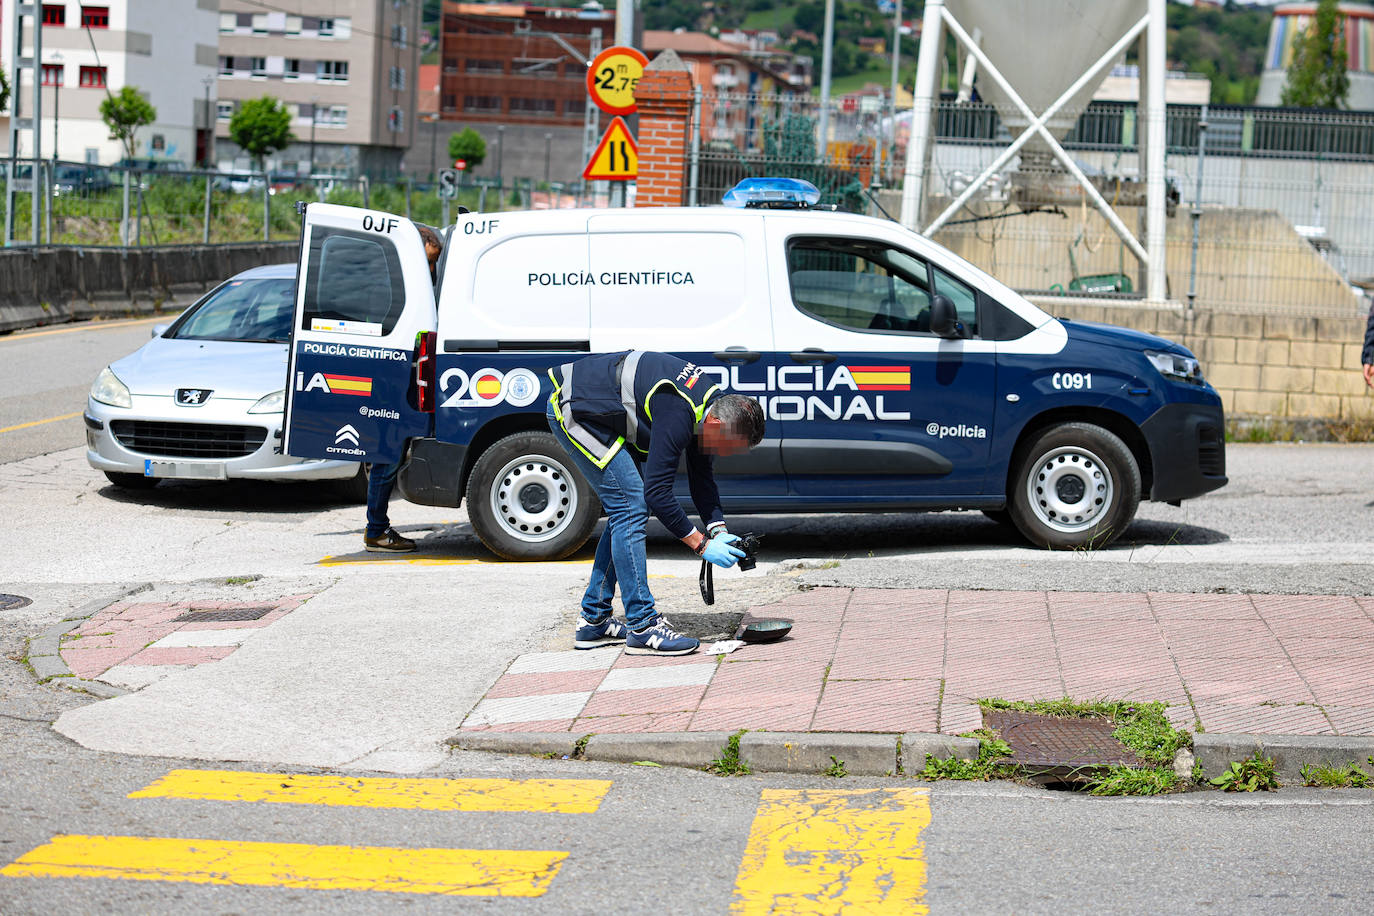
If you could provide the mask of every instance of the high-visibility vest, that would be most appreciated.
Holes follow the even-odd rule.
[[[633,350],[588,357],[548,370],[554,387],[550,400],[556,417],[571,442],[599,468],[604,468],[626,442],[642,454],[647,452],[653,420],[648,401],[664,388],[677,392],[689,404],[698,428],[710,403],[721,391],[713,375],[704,373],[701,366],[670,354]]]

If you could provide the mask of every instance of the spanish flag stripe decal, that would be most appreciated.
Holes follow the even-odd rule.
[[[909,366],[847,366],[854,381],[861,391],[901,391],[910,390],[911,379]]]
[[[325,379],[332,393],[366,396],[370,395],[372,390],[372,378],[325,374]]]

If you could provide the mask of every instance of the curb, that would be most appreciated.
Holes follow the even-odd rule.
[[[755,772],[825,775],[840,763],[849,776],[890,776],[920,771],[926,757],[976,759],[979,747],[977,739],[927,733],[826,733],[748,731],[739,738],[739,757]],[[701,770],[719,758],[734,732],[646,733],[579,735],[569,732],[474,732],[457,734],[444,741],[451,749],[624,763],[644,761]],[[1174,764],[1184,779],[1190,774],[1194,757],[1208,780],[1225,771],[1232,761],[1244,760],[1257,751],[1274,759],[1277,775],[1286,785],[1301,785],[1303,765],[1342,767],[1353,762],[1365,766],[1374,751],[1374,736],[1296,736],[1204,733],[1195,735],[1192,753]]]
[[[152,583],[142,583],[130,587],[112,597],[98,598],[85,603],[69,616],[35,636],[28,639],[25,659],[40,684],[57,686],[107,699],[125,695],[130,691],[103,682],[75,677],[60,655],[60,638],[77,627],[96,613],[114,603],[152,588]]]
[[[976,739],[921,733],[807,733],[751,731],[740,736],[738,756],[756,772],[825,774],[841,763],[848,775],[894,775],[900,773],[898,750],[906,761],[924,760],[926,754],[940,758],[975,759],[979,745]],[[443,742],[454,749],[627,763],[646,761],[701,770],[719,758],[734,732],[600,734],[583,737],[570,732],[473,732],[456,734]]]

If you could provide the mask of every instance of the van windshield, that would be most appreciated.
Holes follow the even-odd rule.
[[[164,336],[177,339],[212,340],[281,343],[288,342],[294,308],[294,278],[265,278],[259,279],[231,280],[214,292],[189,314],[174,325]]]

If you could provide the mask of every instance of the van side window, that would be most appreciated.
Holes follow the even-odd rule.
[[[959,318],[971,336],[979,336],[977,302],[976,292],[964,283],[952,277],[937,267],[932,267],[936,292],[945,296],[953,302]]]
[[[827,323],[855,330],[888,333],[930,334],[930,292],[929,269],[925,262],[904,251],[870,240],[846,238],[802,238],[792,239],[788,249],[788,267],[794,304],[799,310]]]
[[[316,226],[311,231],[309,265],[304,305],[302,330],[309,330],[313,319],[356,322],[380,327],[379,336],[390,333],[403,311],[405,303],[403,278],[398,254],[390,240],[347,230]]]

